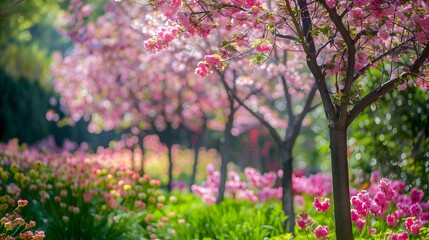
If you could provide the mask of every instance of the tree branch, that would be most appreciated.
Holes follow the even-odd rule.
[[[409,72],[404,73],[399,77],[392,79],[388,81],[378,88],[374,90],[361,99],[348,113],[347,124],[348,127],[352,122],[358,115],[361,112],[368,106],[373,103],[377,100],[382,97],[394,87],[396,83],[397,83],[401,80],[418,73],[420,68],[429,56],[429,44],[427,44],[422,52],[411,67]]]
[[[275,128],[270,125],[259,113],[254,111],[248,106],[245,104],[243,100],[239,98],[231,88],[226,81],[224,74],[218,70],[216,70],[216,71],[220,77],[223,84],[229,96],[231,93],[230,97],[232,97],[238,102],[240,106],[242,106],[253,116],[258,119],[258,121],[268,129],[270,133],[277,145],[281,148],[282,144],[282,140]]]
[[[295,116],[293,112],[292,102],[292,98],[290,92],[289,94],[288,88],[289,88],[286,80],[284,76],[279,77],[281,78],[282,83],[285,96],[286,100],[286,107],[287,113],[289,117],[289,119],[292,123],[295,119]]]
[[[353,78],[355,66],[356,56],[356,50],[354,42],[349,31],[342,22],[342,18],[338,14],[335,9],[330,9],[325,0],[319,0],[328,12],[330,18],[340,33],[347,47],[347,64],[346,77],[344,80],[344,86],[343,91],[345,96],[348,97],[351,91],[351,87],[353,83]],[[341,102],[340,115],[342,123],[345,124],[347,119],[348,99],[344,99],[346,100]]]
[[[321,96],[326,116],[330,121],[335,118],[335,108],[326,85],[325,77],[317,63],[317,54],[314,42],[310,31],[312,27],[311,19],[308,11],[307,4],[306,0],[299,0],[299,7],[301,11],[301,18],[303,26],[303,32],[300,31],[300,26],[295,19],[289,1],[285,1],[287,9],[292,17],[295,26],[301,38],[305,37],[305,42],[303,39],[302,43],[307,55],[307,64],[310,70],[315,78],[319,92]],[[308,48],[306,47],[308,43]]]
[[[302,126],[302,122],[304,119],[307,113],[311,111],[311,105],[317,90],[317,87],[316,82],[312,87],[309,94],[307,98],[303,109],[298,115],[296,119],[292,123],[292,125],[289,125],[288,128],[287,135],[285,141],[290,142],[289,144],[292,146],[298,135]]]
[[[411,38],[401,43],[385,52],[381,54],[376,57],[369,63],[360,70],[354,74],[353,81],[355,81],[365,72],[376,62],[389,55],[402,47],[407,43],[415,39],[414,38],[414,37]]]
[[[284,34],[280,33],[276,28],[273,33],[276,37],[287,39],[299,42],[299,38],[295,36],[287,34]]]

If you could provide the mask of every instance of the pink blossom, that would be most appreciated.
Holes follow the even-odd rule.
[[[388,179],[384,178],[380,180],[378,186],[379,190],[384,194],[387,201],[391,201],[394,195],[394,193],[393,189],[391,185],[391,181]]]
[[[358,226],[359,231],[363,231],[362,230],[366,222],[364,219],[358,219],[356,222],[357,228]]]
[[[368,3],[369,5],[369,0],[353,0],[353,4],[358,7],[362,7],[367,5]]]
[[[408,215],[410,214],[410,210],[409,206],[403,203],[398,203],[397,206],[401,215],[404,216],[404,215]]]
[[[409,238],[409,236],[407,232],[404,232],[400,233],[394,233],[386,239],[389,240],[405,240]]]
[[[367,228],[368,231],[371,235],[376,234],[377,230],[378,229],[372,228],[369,226]]]
[[[362,199],[358,196],[363,196],[362,192],[359,192],[357,196],[353,196],[351,199],[351,203],[353,207],[357,212],[359,215],[366,216],[367,211],[370,205],[370,203],[367,203],[361,200]]]
[[[416,203],[410,206],[410,208],[411,216],[414,217],[418,217],[416,218],[420,217],[421,212],[422,214],[422,209],[420,205],[418,204],[420,203]]]
[[[171,5],[174,7],[180,7],[181,5],[181,0],[171,0]]]
[[[327,4],[329,8],[335,8],[336,3],[337,5],[338,0],[326,0],[326,4]]]
[[[6,186],[6,189],[7,193],[11,194],[12,195],[20,195],[18,194],[22,191],[21,190],[15,183],[10,183],[10,184]]]
[[[206,168],[207,173],[210,175],[212,175],[216,170],[214,165],[212,164],[208,164]]]
[[[34,240],[40,240],[45,238],[45,234],[44,231],[35,231],[35,233],[32,238]]]
[[[350,22],[354,24],[356,26],[360,26],[363,22],[366,15],[363,9],[358,7],[350,10],[348,15],[349,21]]]
[[[410,195],[412,203],[419,203],[423,198],[423,191],[419,189],[412,188]]]
[[[390,215],[390,214],[386,216],[386,222],[388,225],[393,227],[397,225],[398,224],[397,219],[398,218],[394,215]]]
[[[401,91],[405,90],[408,86],[407,82],[405,82],[403,83],[398,85],[397,87],[399,91]]]
[[[402,181],[397,180],[392,182],[392,186],[393,190],[399,193],[403,192],[405,191],[406,183],[403,181]]]
[[[315,197],[314,200],[313,204],[316,208],[318,212],[325,212],[329,209],[330,205],[330,200],[327,198],[326,198],[321,201],[322,200],[318,197]]]
[[[222,70],[222,65],[221,58],[219,56],[213,55],[206,55],[204,58],[204,59],[209,66],[215,66],[217,69]]]
[[[256,51],[259,52],[270,52],[271,50],[271,45],[263,43],[261,44],[260,44],[256,47]]]
[[[414,222],[413,220],[410,216],[408,219],[407,217],[405,224],[407,228],[411,233],[415,235],[419,235],[419,231],[422,226],[423,228],[423,224],[422,220],[418,219],[417,218]]]
[[[20,233],[19,237],[24,240],[28,240],[32,239],[34,235],[32,231],[25,231],[27,232]]]
[[[314,232],[314,236],[317,238],[321,238],[325,239],[329,232],[329,228],[328,226],[324,226],[318,225],[320,226],[317,226]]]
[[[418,33],[416,33],[415,36],[416,40],[421,43],[423,44],[427,44],[428,42],[428,35],[426,33],[420,32]]]
[[[196,74],[201,77],[205,77],[211,74],[213,72],[210,70],[210,66],[205,62],[200,62],[197,64],[197,68],[195,70],[195,74]]]
[[[305,198],[301,195],[295,195],[294,198],[294,202],[299,205],[304,206],[305,204]]]
[[[304,229],[308,226],[306,225],[312,221],[312,219],[313,218],[309,217],[308,213],[301,213],[300,215],[299,213],[299,218],[297,219],[296,220],[297,225],[302,229]]]
[[[84,192],[83,197],[85,203],[89,203],[91,201],[91,197],[90,193],[85,193]]]
[[[32,228],[36,226],[36,222],[32,220],[30,220],[26,225],[26,227],[27,229]]]
[[[356,209],[352,209],[351,212],[351,218],[352,222],[357,222],[359,218],[359,214]]]
[[[153,187],[157,187],[161,186],[161,184],[160,180],[152,179],[151,179],[149,183],[151,184],[149,185]]]
[[[236,39],[237,46],[241,47],[244,46],[248,45],[249,44],[249,40],[248,36],[243,36],[241,37]]]
[[[427,15],[423,18],[421,18],[417,15],[414,19],[423,30],[424,32],[429,33],[429,15]]]
[[[28,202],[27,200],[18,200],[17,203],[18,203],[18,207],[23,207],[27,206]]]
[[[139,208],[144,208],[142,209],[146,208],[146,204],[142,201],[138,200],[134,202],[134,205]]]
[[[377,214],[383,214],[387,209],[388,205],[387,200],[385,194],[381,192],[377,192],[376,197],[375,195],[374,199],[372,207],[371,205],[373,213]],[[373,207],[375,203],[376,207],[374,209]]]
[[[379,171],[374,171],[371,173],[371,177],[370,179],[371,183],[377,183],[379,181],[379,177],[380,177]]]

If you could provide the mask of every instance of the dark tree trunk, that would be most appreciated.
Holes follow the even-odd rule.
[[[231,154],[231,139],[232,137],[231,130],[233,126],[233,122],[235,110],[231,107],[231,112],[228,117],[228,121],[224,132],[224,138],[222,142],[220,147],[221,159],[221,164],[220,181],[218,197],[215,203],[219,203],[224,199],[225,187],[227,176],[227,165],[228,165]],[[232,107],[232,102],[231,105]]]
[[[168,170],[168,180],[167,191],[170,193],[172,190],[173,172],[173,167],[172,150],[172,144],[167,144],[168,152],[168,159],[169,163]]]
[[[130,161],[130,166],[131,170],[136,171],[136,163],[137,159],[135,158],[135,154],[133,149],[132,152],[132,153]]]
[[[192,169],[192,173],[189,185],[189,191],[191,192],[192,188],[192,184],[193,186],[195,183],[196,176],[197,172],[199,156],[199,152],[201,147],[200,139],[198,139],[194,147],[194,160]]]
[[[205,121],[201,132],[199,135],[194,147],[194,160],[193,164],[192,173],[189,185],[189,190],[191,193],[191,188],[195,183],[198,165],[199,155],[200,150],[205,138],[206,131],[207,129],[206,123]]]
[[[342,128],[335,126],[330,130],[330,141],[331,157],[332,171],[333,189],[334,205],[335,223],[336,239],[353,239],[351,218],[350,209],[350,202],[349,181],[348,170],[347,147],[347,128]]]
[[[287,215],[287,219],[284,221],[283,226],[285,230],[294,233],[295,218],[294,207],[292,181],[292,173],[293,169],[292,165],[293,161],[291,150],[282,150],[282,168],[283,172],[282,185],[282,206],[283,212]]]
[[[144,140],[145,136],[141,136],[140,140],[141,142],[141,159],[140,174],[142,177],[145,173],[144,169],[145,165],[144,161],[145,159],[145,149]]]

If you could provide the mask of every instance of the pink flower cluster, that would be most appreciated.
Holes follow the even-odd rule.
[[[406,219],[404,223],[408,231],[414,235],[418,235],[421,227],[429,221],[429,202],[422,202],[423,196],[423,191],[413,188],[411,191],[410,196],[404,193],[405,187],[405,183],[401,181],[393,181],[383,178],[377,182],[374,182],[379,179],[377,177],[372,179],[372,184],[369,189],[360,191],[356,195],[351,197],[351,204],[353,208],[351,211],[352,223],[353,221],[361,232],[368,218],[374,218],[379,221],[383,221],[390,227],[394,227],[401,226],[401,219]],[[408,233],[393,234],[390,239],[406,239],[405,236],[408,237]]]
[[[147,174],[142,176],[127,167],[127,159],[132,158],[119,149],[99,149],[96,154],[77,151],[73,154],[67,151],[49,152],[45,149],[26,149],[15,141],[11,141],[6,145],[0,143],[0,160],[3,164],[0,168],[0,178],[4,180],[0,184],[0,189],[5,189],[5,195],[0,198],[0,212],[12,206],[16,206],[17,211],[31,203],[21,196],[32,196],[32,203],[36,202],[43,212],[50,213],[51,209],[56,209],[56,214],[50,214],[43,217],[49,220],[47,228],[62,227],[49,225],[55,222],[63,222],[71,225],[76,219],[85,218],[89,208],[96,213],[95,219],[99,219],[119,210],[130,212],[146,210],[153,212],[163,209],[166,204],[178,201],[173,196],[166,198],[159,190],[161,182]],[[13,229],[19,225],[27,228],[34,227],[35,222],[31,221],[26,224],[15,215],[8,215],[0,220],[9,228]],[[42,232],[31,233],[25,231],[21,239],[42,239]]]
[[[242,181],[240,175],[235,172],[229,172],[226,187],[225,196],[237,199],[245,199],[254,202],[263,202],[270,199],[281,199],[282,195],[282,187],[274,187],[277,180],[284,175],[280,169],[277,174],[273,172],[269,172],[262,174],[255,169],[251,168],[247,168],[243,171],[248,181]],[[292,181],[295,197],[295,201],[300,205],[304,205],[304,199],[301,195],[317,196],[315,203],[321,211],[326,211],[330,205],[329,199],[325,198],[321,199],[320,197],[326,196],[332,192],[332,184],[331,177],[327,174],[320,174],[310,175],[307,177],[297,172],[292,175]],[[218,195],[218,190],[220,182],[220,173],[214,169],[213,165],[207,166],[207,180],[200,185],[192,185],[192,192],[202,197],[203,201],[210,203],[214,203]]]
[[[144,45],[147,50],[152,53],[154,53],[162,50],[168,47],[170,43],[170,42],[179,37],[179,36],[182,31],[180,25],[173,21],[170,20],[166,22],[166,26],[165,26],[161,28],[157,31],[156,35],[145,41],[144,40]]]
[[[313,204],[317,211],[320,212],[325,212],[329,209],[330,205],[330,200],[327,198],[326,198],[322,200],[318,197],[315,197],[314,200]]]
[[[329,233],[329,226],[324,226],[320,225],[310,217],[308,213],[300,213],[296,221],[298,227],[301,229],[312,232],[315,238],[320,239],[326,239],[326,238]]]
[[[201,77],[204,77],[210,75],[212,72],[211,67],[213,67],[213,66],[220,70],[222,70],[222,60],[220,56],[214,55],[206,55],[204,58],[204,60],[199,62],[196,69],[195,70],[195,74],[196,74]]]
[[[12,213],[6,213],[0,220],[0,228],[4,228],[0,234],[0,239],[14,240],[18,232],[19,234],[19,239],[28,240],[41,240],[45,238],[45,233],[42,231],[30,231],[29,229],[36,227],[36,222],[32,220],[26,222],[22,216],[17,212],[23,207],[27,206],[28,202],[27,200],[19,200],[15,203],[17,203],[18,207],[14,209]],[[6,195],[1,198],[5,198],[9,195]]]
[[[307,177],[303,175],[299,175],[295,174],[292,175],[292,183],[294,194],[298,195],[305,194],[312,196],[319,196],[321,197],[329,195],[332,191],[332,179],[330,174],[317,173],[317,174],[310,175]]]
[[[248,200],[254,202],[263,202],[270,199],[281,199],[282,189],[273,187],[277,178],[276,174],[271,172],[269,173],[261,174],[253,168],[246,168],[244,172],[247,178],[247,182],[242,181],[240,175],[237,173],[232,171],[228,173],[228,178],[226,185],[225,196],[238,199]],[[220,182],[220,173],[214,169],[214,165],[209,165],[207,168],[208,175],[207,180],[200,185],[192,185],[192,190],[195,194],[200,195],[205,202],[209,203],[213,203],[216,201],[218,194],[218,190]]]

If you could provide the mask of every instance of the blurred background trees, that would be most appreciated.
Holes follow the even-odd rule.
[[[61,145],[64,139],[70,139],[77,142],[87,141],[94,147],[98,145],[107,146],[109,142],[106,137],[117,139],[118,135],[112,132],[98,136],[88,133],[87,124],[83,120],[72,127],[59,125],[46,119],[47,113],[53,110],[59,114],[58,118],[64,114],[57,103],[58,95],[54,91],[49,76],[53,53],[57,51],[65,53],[72,48],[71,41],[56,30],[62,20],[62,16],[68,7],[69,1],[55,0],[18,0],[14,1],[4,1],[0,3],[0,49],[1,53],[0,58],[0,141],[6,141],[12,138],[19,138],[20,142],[31,144],[54,135],[57,144]]]

